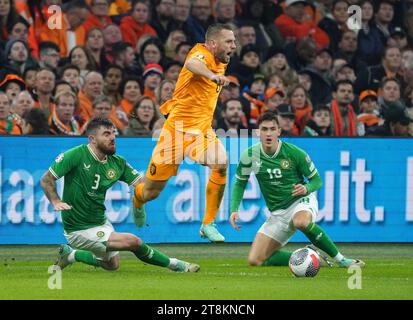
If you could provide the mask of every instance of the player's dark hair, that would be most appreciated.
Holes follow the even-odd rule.
[[[113,128],[115,127],[113,123],[108,119],[100,118],[93,118],[88,124],[86,130],[86,134],[87,136],[96,134],[97,129],[98,129],[103,126],[103,127],[108,128]]]
[[[206,41],[213,39],[216,39],[220,34],[222,30],[228,30],[233,31],[233,29],[231,25],[227,24],[216,23],[209,26],[206,32],[206,33],[205,37]]]
[[[276,125],[279,126],[279,122],[278,120],[277,113],[273,111],[269,110],[267,110],[263,113],[262,113],[258,120],[257,125],[258,128],[262,122],[267,121],[274,121],[278,124]]]

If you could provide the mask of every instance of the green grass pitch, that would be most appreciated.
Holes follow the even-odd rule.
[[[367,263],[361,274],[361,289],[349,289],[348,284],[350,276],[346,269],[334,268],[322,268],[316,278],[294,278],[287,267],[247,267],[246,259],[249,249],[249,244],[234,244],[227,243],[219,245],[209,244],[184,244],[152,245],[173,257],[176,257],[201,264],[201,270],[195,274],[178,274],[159,267],[147,265],[138,260],[130,253],[121,253],[121,266],[117,272],[109,272],[78,263],[63,270],[62,279],[62,288],[53,290],[48,288],[48,267],[52,265],[57,253],[57,246],[0,246],[0,299],[157,299],[175,300],[198,299],[202,300],[215,299],[235,300],[242,299],[264,300],[283,299],[413,299],[413,244],[340,244],[340,249],[346,255],[362,259]],[[287,249],[294,250],[304,244],[288,244]]]

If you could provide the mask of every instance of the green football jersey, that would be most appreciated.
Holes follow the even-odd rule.
[[[240,180],[248,180],[251,173],[254,173],[258,181],[259,185],[267,206],[270,211],[288,208],[291,204],[302,196],[292,197],[293,184],[304,184],[304,177],[309,179],[319,174],[314,164],[305,151],[290,143],[279,140],[279,144],[275,154],[271,156],[266,154],[262,148],[261,143],[256,144],[244,151],[242,155],[236,171],[236,178]]]
[[[49,170],[57,180],[64,176],[64,188],[62,201],[71,205],[72,209],[62,211],[62,220],[65,231],[69,233],[74,231],[83,230],[102,225],[106,223],[105,208],[104,202],[106,193],[109,188],[119,180],[125,182],[129,185],[133,184],[141,177],[139,173],[129,165],[125,159],[118,155],[108,155],[105,161],[100,161],[89,146],[85,144],[69,150],[57,156]]]

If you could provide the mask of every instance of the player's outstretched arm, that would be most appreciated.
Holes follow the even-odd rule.
[[[58,211],[67,210],[71,209],[71,206],[69,204],[62,202],[60,198],[57,193],[56,186],[56,178],[52,175],[50,171],[47,171],[43,176],[41,180],[41,186],[45,194],[48,199],[52,204],[54,208],[54,210]]]
[[[217,75],[210,70],[204,63],[197,59],[193,57],[186,62],[185,66],[188,70],[197,75],[203,76],[209,79],[219,85],[223,86],[227,86],[229,83],[229,81],[225,76],[221,75]]]
[[[233,228],[239,231],[241,227],[237,224],[239,216],[238,215],[238,210],[243,197],[248,180],[243,180],[237,179],[234,185],[231,196],[231,210],[230,223]]]

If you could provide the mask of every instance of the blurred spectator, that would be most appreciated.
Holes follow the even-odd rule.
[[[89,14],[88,5],[82,0],[74,0],[65,3],[62,7],[63,13],[63,17],[61,20],[62,25],[61,28],[50,29],[47,22],[39,29],[39,41],[51,41],[57,44],[60,48],[60,54],[62,58],[67,56],[68,52],[73,49],[76,45],[84,45],[86,32],[83,25]]]
[[[378,126],[372,127],[367,131],[366,135],[373,136],[402,136],[406,137],[409,136],[409,126],[413,120],[409,116],[406,109],[401,103],[396,104],[390,108],[383,114],[384,120],[384,124]]]
[[[349,17],[348,12],[349,3],[345,0],[334,0],[332,6],[331,14],[329,13],[319,22],[318,26],[328,34],[330,40],[330,44],[329,48],[334,52],[337,50],[337,46],[342,36],[343,32],[348,30],[347,25],[347,21]]]
[[[54,71],[56,71],[57,68],[60,60],[60,47],[53,42],[49,41],[45,41],[40,43],[39,44],[39,66],[42,68],[48,68]]]
[[[357,79],[357,78],[354,71],[352,66],[350,64],[346,63],[336,69],[336,74],[335,72],[334,78],[335,82],[337,82],[341,80],[347,80],[353,83],[354,84]]]
[[[298,72],[298,84],[300,84],[304,87],[306,91],[310,93],[310,97],[311,96],[312,80],[312,73],[308,70],[304,69]]]
[[[288,86],[287,86],[285,78],[278,74],[279,73],[275,73],[271,75],[270,75],[268,79],[268,82],[267,87],[270,88],[276,88],[286,92],[288,91]],[[294,85],[295,83],[291,84]]]
[[[27,109],[23,114],[21,121],[21,126],[22,134],[27,135],[49,135],[49,127],[48,122],[46,117],[42,111],[36,108]]]
[[[365,129],[366,133],[369,127],[375,126],[383,124],[384,120],[380,116],[377,93],[371,90],[366,90],[361,93],[359,99],[359,105],[360,113],[357,117],[357,121],[364,124]]]
[[[93,100],[92,107],[92,114],[90,119],[83,125],[81,130],[81,134],[84,134],[88,124],[91,120],[97,118],[110,119],[112,113],[112,109],[113,109],[110,97],[109,97],[105,95],[99,95]],[[117,135],[121,132],[118,130],[120,129],[115,126],[116,130],[115,129],[115,134]]]
[[[60,92],[65,91],[69,91],[77,95],[77,92],[67,81],[63,80],[57,80],[53,91],[53,97],[55,97]]]
[[[266,54],[268,49],[276,47],[283,47],[285,42],[281,33],[275,25],[274,22],[276,15],[281,13],[282,11],[278,4],[273,1],[251,0],[247,0],[242,11],[243,17],[247,22],[246,23],[254,27],[256,36],[256,40],[254,43]]]
[[[274,74],[278,75],[287,81],[287,86],[295,84],[299,81],[296,72],[292,69],[291,69],[287,61],[287,59],[284,50],[280,48],[273,47],[269,49],[266,60],[261,66],[261,71],[267,79]]]
[[[231,24],[234,26],[238,25],[236,18],[236,1],[234,0],[216,0],[215,3],[215,8],[216,22],[226,24]]]
[[[173,61],[176,57],[176,47],[182,42],[186,42],[187,40],[187,36],[182,30],[178,29],[171,32],[168,37],[165,44],[165,56]]]
[[[129,126],[123,131],[124,135],[131,136],[139,136],[148,137],[152,135],[153,124],[156,122],[157,118],[155,107],[155,102],[151,98],[146,96],[142,96],[133,109],[130,115],[129,120]]]
[[[10,73],[14,73],[20,76],[24,74],[25,69],[29,67],[33,67],[37,65],[36,61],[29,59],[29,52],[27,46],[23,41],[15,39],[16,40],[9,40],[6,45],[4,52],[6,60],[1,72],[6,74]]]
[[[73,92],[69,91],[61,91],[56,95],[55,100],[55,107],[52,115],[49,120],[49,132],[54,135],[66,135],[75,136],[80,135],[80,130],[79,123],[75,120],[74,115],[75,110],[78,105],[78,100],[76,96]]]
[[[319,105],[312,110],[312,117],[307,123],[304,129],[303,134],[305,136],[332,136],[331,120],[331,116],[330,109],[327,105]]]
[[[297,43],[292,43],[288,44],[285,48],[285,52],[287,59],[289,66],[298,72],[307,66],[313,63],[317,53],[317,47],[315,41],[310,37],[298,41]]]
[[[265,110],[264,95],[266,87],[265,79],[263,75],[258,73],[253,75],[253,80],[250,86],[250,90],[248,92],[244,92],[242,96],[249,102],[249,106],[248,111],[249,115],[248,122],[249,120],[248,127],[251,128],[256,128],[257,121],[260,116]]]
[[[176,0],[176,8],[174,16],[174,20],[177,22],[178,26],[177,28],[183,30],[186,36],[188,41],[193,44],[195,43],[195,37],[196,39],[195,33],[188,21],[189,19],[191,10],[192,2],[191,0]]]
[[[276,111],[278,106],[282,104],[286,103],[286,97],[285,93],[281,90],[276,88],[270,87],[266,90],[265,99],[264,101],[266,106],[266,110]]]
[[[236,137],[240,137],[242,129],[246,129],[242,123],[242,116],[243,114],[241,101],[238,99],[231,98],[223,104],[222,113],[222,117],[217,123],[216,128],[216,132],[217,136]]]
[[[161,81],[159,85],[155,90],[155,100],[157,107],[157,115],[161,115],[160,111],[158,110],[161,105],[172,98],[175,88],[175,82],[171,80],[166,80],[166,79]]]
[[[280,104],[277,108],[278,119],[280,126],[281,130],[281,134],[280,136],[286,137],[293,136],[297,136],[298,134],[297,130],[294,126],[295,116],[294,111],[291,105],[287,104]]]
[[[144,0],[137,0],[133,2],[131,10],[131,14],[122,18],[120,25],[121,30],[124,41],[128,42],[135,48],[140,38],[145,34],[156,36],[157,34],[156,30],[149,24],[150,18],[151,9],[148,1]]]
[[[187,55],[191,49],[191,45],[187,42],[181,42],[176,48],[176,58],[175,60],[183,66],[187,56]]]
[[[140,79],[136,77],[128,77],[122,81],[119,87],[119,91],[122,97],[122,99],[117,107],[117,112],[118,118],[122,118],[127,126],[128,117],[131,113],[133,108],[142,96],[143,90],[143,85]],[[123,115],[120,117],[119,112]]]
[[[54,73],[49,69],[44,68],[39,70],[36,74],[36,79],[32,95],[35,101],[35,107],[41,108],[41,109],[45,114],[48,119],[53,111],[54,106],[53,101],[52,94],[55,84],[56,78]]]
[[[59,70],[59,74],[61,79],[67,81],[78,93],[82,85],[79,66],[78,68],[77,66],[71,64],[67,64]]]
[[[257,46],[249,44],[245,46],[241,49],[240,61],[237,65],[236,64],[230,72],[235,75],[239,80],[241,87],[248,86],[251,84],[254,79],[254,74],[258,72],[260,65],[261,60],[259,48]]]
[[[93,61],[97,68],[100,70],[109,63],[107,60],[104,47],[104,38],[102,29],[97,27],[92,27],[87,31],[85,47],[93,59]]]
[[[142,68],[149,64],[158,64],[163,65],[165,61],[164,60],[164,48],[163,44],[159,39],[155,38],[150,38],[143,43],[141,48],[140,51],[140,63]]]
[[[338,50],[334,57],[335,59],[340,58],[346,60],[348,64],[350,64],[355,71],[357,76],[358,77],[367,66],[365,62],[361,60],[357,53],[358,47],[358,40],[357,36],[355,32],[350,30],[343,33],[341,40],[338,45]]]
[[[165,43],[169,33],[174,30],[175,30],[179,27],[178,23],[174,20],[174,16],[176,7],[176,0],[154,0],[155,7],[150,24],[156,31],[158,36],[162,43]]]
[[[97,66],[96,63],[88,50],[83,46],[75,46],[70,52],[68,56],[69,63],[74,65],[78,67],[80,71],[80,76],[83,77],[89,72],[93,70],[97,70]]]
[[[0,91],[1,91],[5,92],[8,97],[10,104],[13,104],[15,99],[16,99],[20,92],[26,89],[26,87],[25,83],[22,78],[14,74],[8,74],[3,80],[0,84]]]
[[[104,41],[105,51],[108,55],[108,61],[113,62],[111,58],[111,57],[110,53],[114,44],[122,41],[123,39],[120,27],[117,25],[113,23],[111,23],[106,26],[103,30]]]
[[[383,78],[386,77],[391,78],[395,77],[402,85],[403,79],[400,74],[401,68],[401,55],[400,50],[396,47],[386,47],[384,50],[381,64],[376,66],[368,67],[360,77],[357,81],[361,90],[369,89],[377,91]]]
[[[106,67],[106,68],[103,74],[105,84],[104,86],[105,92],[112,100],[112,105],[119,105],[122,98],[121,93],[120,95],[119,88],[121,83],[124,77],[123,69],[119,66],[111,64]]]
[[[354,99],[353,85],[350,81],[346,80],[341,80],[336,83],[336,88],[333,94],[333,99],[331,103],[332,120],[332,124],[333,136],[358,136],[358,129],[356,114],[352,105],[351,104]]]
[[[394,7],[393,3],[389,0],[382,0],[377,3],[377,7],[375,11],[376,12],[375,17],[376,25],[380,33],[381,40],[384,46],[385,46],[390,35],[393,30],[394,26],[392,24],[393,19],[394,15]]]
[[[19,16],[13,1],[11,0],[3,0],[1,1],[0,20],[0,41],[4,41],[8,39],[9,38],[10,26],[14,25],[19,19]]]
[[[291,89],[288,95],[289,104],[292,106],[294,112],[295,118],[295,124],[298,130],[298,134],[301,135],[303,132],[306,125],[308,121],[311,117],[312,109],[312,105],[309,96],[304,87],[298,84]]]
[[[374,18],[374,4],[373,0],[363,0],[360,4],[362,11],[362,29],[358,33],[358,57],[369,66],[379,64],[381,55],[384,48],[384,45],[382,41],[380,32],[375,23]]]
[[[0,135],[19,135],[21,134],[21,130],[17,123],[17,121],[16,117],[13,117],[11,113],[11,107],[10,102],[7,96],[4,92],[0,91]]]
[[[328,35],[320,28],[317,25],[313,18],[307,15],[304,7],[310,4],[304,0],[286,0],[285,5],[284,13],[279,16],[274,22],[282,34],[288,42],[297,42],[310,36],[314,39],[318,48],[323,48],[328,46],[330,42]]]
[[[34,101],[32,97],[28,91],[25,90],[20,92],[12,105],[12,112],[20,117],[28,110],[32,109],[34,106]]]
[[[23,75],[24,83],[25,81],[28,90],[31,91],[34,89],[35,82],[37,71],[38,73],[38,67],[36,66],[32,66],[34,67],[29,67],[25,68]]]
[[[83,26],[87,33],[91,28],[103,28],[112,22],[111,18],[109,16],[109,0],[91,0],[90,7],[90,13]]]
[[[237,31],[237,39],[239,43],[237,44],[239,49],[249,44],[257,45],[256,44],[256,34],[255,29],[253,25],[248,23],[245,23],[239,27]]]
[[[214,23],[214,19],[212,15],[212,8],[210,0],[194,0],[192,5],[191,14],[187,22],[190,29],[193,30],[194,39],[193,39],[195,43],[201,43],[205,42],[205,34],[208,27],[213,23]]]
[[[401,97],[401,91],[400,84],[397,79],[393,78],[384,78],[381,83],[379,93],[380,93],[378,98],[379,110],[381,114],[384,114],[392,103],[400,101]]]
[[[387,41],[387,46],[393,46],[399,48],[401,52],[402,51],[407,48],[408,45],[407,36],[403,29],[400,27],[395,27],[393,31],[391,32],[390,36]]]
[[[115,43],[112,48],[113,63],[121,68],[126,76],[133,76],[137,74],[141,74],[142,70],[140,66],[136,63],[134,50],[131,44],[121,41],[122,42]]]
[[[181,64],[177,61],[172,61],[168,62],[165,68],[165,73],[164,71],[165,79],[167,80],[171,80],[176,82],[180,73],[182,68],[182,64]]]
[[[158,64],[152,63],[145,66],[142,76],[143,76],[144,86],[144,95],[151,98],[155,101],[155,90],[159,85],[163,78],[163,68]]]

